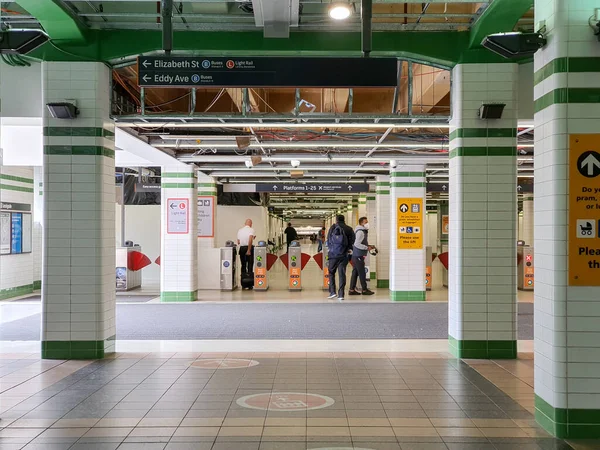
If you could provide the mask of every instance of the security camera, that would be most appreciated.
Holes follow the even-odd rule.
[[[390,163],[390,167],[392,168],[396,168],[398,164],[396,160],[391,160]]]
[[[300,164],[301,164],[299,160],[291,160],[290,162],[292,167],[296,168],[300,166]]]

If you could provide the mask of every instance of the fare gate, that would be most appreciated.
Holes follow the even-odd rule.
[[[288,250],[288,265],[289,285],[288,289],[291,291],[297,291],[302,290],[302,282],[301,278],[302,264],[302,254],[300,244],[298,241],[293,241],[290,246]]]
[[[220,287],[222,291],[232,291],[237,288],[236,265],[237,249],[236,244],[232,241],[227,241],[224,248],[223,246],[220,250]]]
[[[268,251],[267,246],[267,242],[263,241],[259,241],[257,245],[254,250],[254,290],[259,291],[265,291],[269,289],[268,276],[267,257]]]

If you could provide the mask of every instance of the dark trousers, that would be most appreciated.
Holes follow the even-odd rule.
[[[254,255],[254,246],[251,250],[251,255],[247,255],[248,250],[248,246],[241,246],[239,251],[241,266],[241,274],[248,273],[253,273]]]
[[[360,278],[360,283],[364,292],[368,289],[367,284],[365,268],[365,256],[352,256],[352,261],[353,267],[350,284],[350,290],[356,290],[357,283],[357,279]]]
[[[346,284],[346,270],[348,262],[348,256],[341,256],[343,257],[329,258],[328,262],[329,278],[329,291],[332,295],[337,293],[338,297],[344,297],[344,293]],[[335,276],[339,269],[339,290],[336,290],[336,281]]]

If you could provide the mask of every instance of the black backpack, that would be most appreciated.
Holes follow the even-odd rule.
[[[328,254],[329,258],[334,258],[344,256],[347,254],[348,248],[348,238],[342,226],[336,224],[330,233],[328,241]]]

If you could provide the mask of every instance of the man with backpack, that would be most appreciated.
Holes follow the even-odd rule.
[[[368,289],[367,284],[365,266],[365,258],[367,255],[368,251],[372,250],[374,247],[368,244],[368,235],[369,225],[367,217],[361,217],[359,220],[359,224],[355,230],[355,240],[352,251],[352,263],[353,267],[350,285],[349,295],[372,295],[375,293]],[[363,290],[360,292],[356,290],[357,283],[357,279],[359,279]]]
[[[345,224],[345,216],[339,215],[336,222],[329,231],[327,239],[328,253],[329,285],[329,300],[337,297],[340,302],[344,300],[344,294],[346,282],[346,270],[349,259],[349,253],[353,247],[355,238],[352,228]],[[336,283],[335,276],[339,269],[339,290],[336,290]]]

